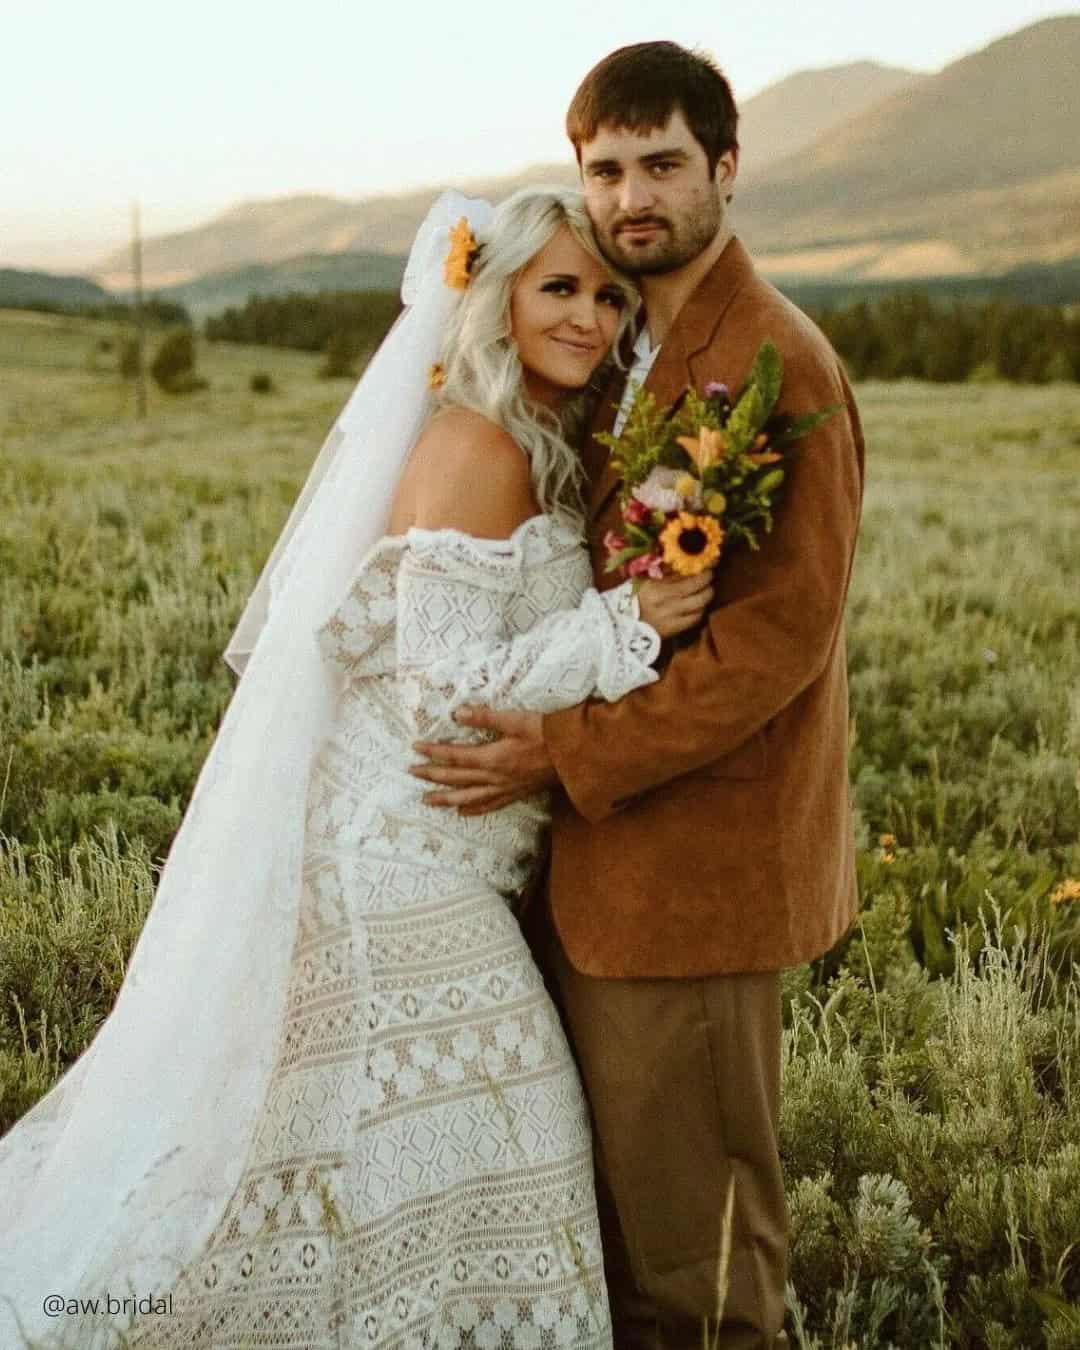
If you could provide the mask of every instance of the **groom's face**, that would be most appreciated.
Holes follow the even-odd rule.
[[[579,147],[585,200],[602,250],[611,262],[633,276],[673,272],[691,262],[713,241],[723,222],[725,197],[735,176],[737,162],[734,150],[721,155],[714,175],[710,173],[706,154],[687,124],[681,111],[676,110],[665,125],[645,133],[602,125],[594,138]]]

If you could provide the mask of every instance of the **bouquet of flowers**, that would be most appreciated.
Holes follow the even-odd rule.
[[[605,534],[606,570],[620,569],[627,578],[661,577],[672,571],[688,577],[715,565],[725,547],[740,541],[757,551],[759,532],[772,530],[772,503],[785,478],[783,451],[836,413],[842,404],[794,418],[774,413],[783,378],[783,361],[775,345],[767,339],[758,351],[747,384],[733,402],[726,384],[708,383],[703,398],[689,388],[670,409],[659,409],[653,396],[639,387],[620,436],[602,433],[597,438],[611,449],[611,463],[623,479],[619,497],[623,525]]]

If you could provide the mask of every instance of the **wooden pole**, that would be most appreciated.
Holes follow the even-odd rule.
[[[132,204],[132,254],[134,281],[134,316],[137,358],[136,383],[136,414],[139,419],[145,419],[147,414],[147,406],[145,376],[145,341],[142,284],[142,250],[139,205],[137,201]]]

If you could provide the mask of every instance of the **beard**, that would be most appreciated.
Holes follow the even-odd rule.
[[[636,217],[620,216],[613,220],[610,228],[596,231],[601,250],[610,262],[632,276],[660,275],[680,269],[697,257],[709,246],[720,229],[723,214],[720,195],[718,191],[694,213],[675,218],[656,214]],[[660,232],[656,238],[636,243],[620,234],[621,230],[629,224],[659,226]]]

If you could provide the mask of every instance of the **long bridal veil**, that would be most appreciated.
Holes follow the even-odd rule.
[[[3,1210],[0,1258],[0,1345],[9,1350],[30,1343],[109,1347],[128,1319],[57,1317],[45,1300],[161,1295],[204,1247],[238,1182],[276,1057],[300,899],[305,800],[312,757],[330,724],[339,678],[319,653],[314,632],[339,603],[361,558],[384,532],[395,485],[430,403],[426,377],[457,294],[442,282],[450,228],[464,214],[479,233],[491,218],[489,204],[446,193],[436,202],[415,241],[401,292],[406,308],[365,372],[330,432],[229,644],[225,658],[241,675],[166,861],[154,900],[112,1011],[85,1052],[43,1099],[0,1140],[0,1194]]]

